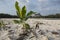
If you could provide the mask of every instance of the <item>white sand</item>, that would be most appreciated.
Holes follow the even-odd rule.
[[[35,26],[37,23],[44,23],[39,25],[39,29],[36,29],[36,32],[38,36],[38,38],[33,37],[34,38],[28,39],[29,37],[26,40],[36,40],[37,39],[37,40],[60,40],[60,19],[42,19],[42,18],[41,19],[29,19],[26,22],[29,23],[31,27],[35,27]],[[7,26],[11,26],[11,29],[12,29],[16,31],[16,34],[15,34],[17,38],[18,38],[19,33],[21,33],[22,32],[21,27],[19,28],[18,24],[15,24],[12,20],[16,20],[16,19],[0,19],[3,20],[6,24],[9,24]],[[44,35],[41,35],[38,33],[39,30],[42,30],[44,32]],[[53,31],[58,32],[59,34],[56,35],[51,33]],[[0,35],[0,40],[3,40]],[[45,31],[48,30],[48,32]],[[3,37],[6,37],[2,35]],[[8,39],[8,36],[7,39],[5,39],[6,40]],[[19,28],[18,30],[16,29]],[[18,18],[17,20],[19,20]],[[19,31],[18,31],[19,30]],[[8,34],[7,34],[8,35]],[[31,34],[32,35],[32,34]],[[10,39],[9,39],[10,40]],[[14,39],[15,40],[15,39]]]

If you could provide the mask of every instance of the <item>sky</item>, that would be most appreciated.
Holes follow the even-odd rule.
[[[21,8],[25,5],[27,9],[27,12],[31,11],[30,10],[40,13],[42,15],[46,15],[53,14],[60,13],[60,0],[0,0],[0,13],[8,13],[6,14],[16,15],[15,5],[15,1],[18,1],[19,3],[19,5]]]

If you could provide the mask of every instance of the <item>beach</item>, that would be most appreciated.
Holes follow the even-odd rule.
[[[25,22],[29,24],[31,28],[35,28],[37,23],[39,23],[39,25],[38,24],[39,28],[37,28],[33,30],[35,31],[36,34],[37,34],[38,38],[35,37],[32,37],[32,36],[34,36],[32,33],[25,40],[60,40],[60,19],[54,19],[52,18],[52,19],[47,18],[45,19],[45,18],[30,18]],[[7,18],[4,19],[4,18],[0,20],[3,20],[5,24],[8,24],[6,25],[7,27],[12,27],[9,29],[7,28],[7,30],[5,30],[3,29],[3,31],[0,31],[0,34],[1,36],[0,36],[0,40],[15,40],[19,38],[19,34],[21,34],[22,33],[21,25],[20,24],[15,24],[13,21],[13,20],[20,20],[16,18],[15,19],[11,18],[11,19]],[[8,31],[10,31],[13,30],[13,32],[12,33]],[[5,34],[3,35],[3,34]],[[11,37],[13,37],[11,38]],[[31,37],[32,37],[32,38]],[[31,38],[31,39],[30,39]]]

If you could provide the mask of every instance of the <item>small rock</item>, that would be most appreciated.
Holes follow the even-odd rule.
[[[60,33],[56,32],[52,32],[52,34],[55,34],[56,35]]]
[[[48,40],[48,37],[46,36],[42,36],[41,40]]]

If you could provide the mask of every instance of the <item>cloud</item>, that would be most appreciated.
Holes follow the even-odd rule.
[[[50,14],[58,12],[60,12],[60,0],[17,0],[19,3],[20,7],[23,7],[25,5],[27,7],[27,11],[28,11],[32,10],[40,13],[44,15]],[[0,9],[1,7],[0,12],[4,12],[12,14],[17,14],[15,13],[15,9],[14,5],[16,0],[0,0]],[[8,11],[7,12],[7,10],[8,10]]]
[[[47,1],[49,0],[38,0],[40,2]]]
[[[26,0],[26,2],[29,2],[29,0]]]

